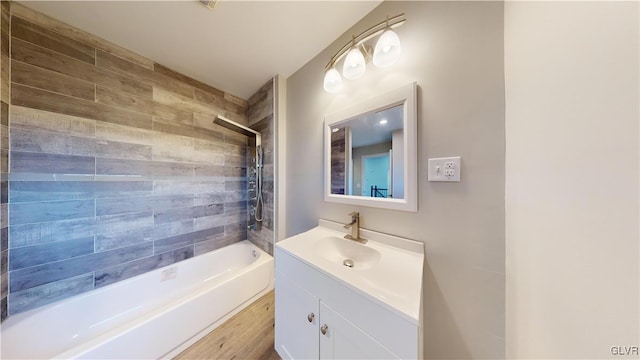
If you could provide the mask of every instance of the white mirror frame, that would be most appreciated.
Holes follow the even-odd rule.
[[[325,201],[353,205],[414,212],[418,211],[417,174],[417,84],[413,82],[397,89],[383,94],[330,114],[325,115],[324,128],[324,161],[325,165],[324,196]],[[403,104],[404,150],[405,157],[404,176],[404,187],[405,193],[403,199],[366,197],[360,196],[336,194],[331,194],[331,128],[342,124],[364,113],[383,110]]]

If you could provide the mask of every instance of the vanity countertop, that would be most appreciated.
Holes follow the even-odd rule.
[[[368,240],[365,244],[343,238],[346,233],[341,224],[321,219],[318,226],[308,231],[278,242],[275,246],[346,285],[364,294],[408,320],[417,324],[420,312],[424,255],[424,245],[420,242],[361,228],[361,237]],[[346,259],[351,260],[352,267],[344,265]]]

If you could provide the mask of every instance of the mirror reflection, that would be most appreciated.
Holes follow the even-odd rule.
[[[331,194],[351,195],[367,197],[404,199],[404,132],[403,125],[404,121],[403,104],[399,104],[382,110],[368,112],[335,125],[331,126]]]

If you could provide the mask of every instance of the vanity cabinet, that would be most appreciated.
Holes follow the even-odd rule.
[[[276,246],[275,253],[276,270],[275,339],[275,348],[283,359],[404,359],[419,358],[419,336],[418,325],[397,314],[364,294],[280,248]]]
[[[284,276],[277,280],[279,286],[276,292],[276,338],[282,340],[280,353],[283,358],[287,356],[292,359],[311,359],[318,358],[320,321],[319,316],[319,299],[301,287],[289,281]]]
[[[322,302],[320,302],[320,344],[319,359],[395,359],[397,357],[386,349],[362,330],[353,324],[338,313]]]

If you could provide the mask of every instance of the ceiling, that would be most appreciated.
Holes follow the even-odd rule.
[[[340,124],[335,129],[349,126],[351,130],[352,142],[352,148],[356,148],[366,146],[388,142],[392,142],[392,135],[393,131],[404,128],[403,104],[400,104],[390,108],[379,111],[367,112]]]
[[[247,99],[277,73],[287,77],[293,74],[379,4],[382,0],[338,1],[257,1],[219,0],[212,10],[195,0],[177,1],[24,1],[24,5],[131,50],[177,71],[232,94]]]

